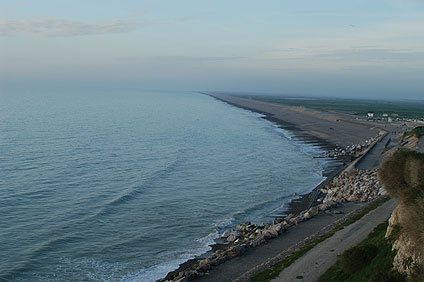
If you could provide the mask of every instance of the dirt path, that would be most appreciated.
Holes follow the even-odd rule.
[[[346,250],[356,245],[365,239],[377,225],[387,220],[390,216],[397,203],[392,199],[376,209],[370,212],[359,220],[334,234],[334,235],[316,246],[296,261],[290,266],[282,271],[278,277],[271,282],[294,281],[315,281],[330,267],[335,264],[337,260],[337,256],[341,254]],[[304,277],[302,278],[295,278],[297,277]]]

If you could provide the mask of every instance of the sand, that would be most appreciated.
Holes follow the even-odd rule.
[[[221,94],[214,94],[210,96],[233,105],[266,115],[266,119],[277,123],[281,127],[293,133],[296,137],[321,146],[325,149],[329,149],[335,146],[345,147],[354,144],[358,144],[364,140],[378,135],[379,130],[371,125],[355,122],[346,118],[347,116],[331,112],[326,112],[304,108],[260,101],[246,98]]]

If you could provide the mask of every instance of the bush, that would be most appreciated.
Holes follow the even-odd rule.
[[[401,274],[398,272],[390,271],[392,272],[379,272],[374,275],[369,281],[372,282],[406,282],[406,276],[407,275]]]
[[[379,176],[385,188],[390,195],[403,203],[409,203],[419,196],[424,194],[424,154],[411,151],[398,151],[391,158],[384,162],[379,172]]]
[[[340,263],[340,268],[347,274],[353,274],[359,271],[363,268],[368,265],[377,254],[379,249],[374,245],[367,244],[369,245],[356,246],[344,252],[341,258]]]

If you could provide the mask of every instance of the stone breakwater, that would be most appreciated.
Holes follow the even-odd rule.
[[[232,258],[243,255],[249,248],[253,248],[265,243],[279,236],[294,226],[310,219],[322,213],[332,213],[331,209],[336,207],[342,203],[352,201],[357,201],[366,202],[376,200],[382,193],[382,187],[378,180],[376,170],[359,170],[355,169],[349,172],[343,172],[326,185],[320,191],[320,195],[317,201],[317,205],[309,209],[296,214],[291,214],[285,217],[277,218],[271,223],[262,225],[258,225],[248,222],[238,225],[234,228],[226,230],[220,235],[221,240],[226,242],[223,249],[219,249],[207,258],[199,259],[187,267],[169,273],[165,278],[157,281],[164,282],[184,282],[193,280],[208,273],[210,269]]]
[[[322,154],[322,157],[327,157],[334,158],[346,156],[358,157],[361,153],[376,141],[380,136],[378,134],[377,136],[369,138],[365,140],[358,144],[354,144],[349,146],[343,147],[338,146],[335,148],[331,150],[327,151]]]
[[[365,202],[375,199],[383,193],[382,186],[378,179],[377,170],[373,169],[355,169],[349,172],[345,171],[337,176],[320,190],[323,196],[317,200],[324,203],[334,201],[339,203],[342,202],[358,201]]]

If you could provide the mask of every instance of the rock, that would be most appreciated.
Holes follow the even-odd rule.
[[[278,232],[276,230],[270,229],[268,229],[263,232],[263,235],[267,240],[275,238],[278,236]]]
[[[290,219],[291,219],[295,216],[293,214],[289,214],[285,219],[286,221],[290,221]]]
[[[236,245],[238,246],[234,246],[228,250],[227,255],[230,257],[234,257],[242,255],[246,250],[245,247],[244,247],[240,245]]]
[[[319,209],[317,207],[313,207],[309,209],[309,212],[314,216],[318,215],[319,213]]]
[[[264,235],[261,233],[257,235],[257,237],[250,242],[250,246],[255,247],[260,245],[266,241]]]
[[[186,281],[188,281],[188,278],[186,276],[185,278],[185,273],[183,272],[179,272],[178,275],[177,274],[173,280],[176,281],[178,281],[184,278],[187,279]]]
[[[284,226],[282,223],[279,223],[274,225],[271,227],[271,231],[272,230],[277,232],[277,234],[280,234],[284,232],[285,231],[285,227]]]
[[[231,235],[229,236],[228,236],[226,240],[231,243],[232,242],[233,242],[238,238],[234,236],[236,235]]]
[[[199,272],[192,270],[185,272],[185,275],[184,275],[188,280],[186,281],[192,281],[194,280],[200,276],[201,276]]]
[[[232,242],[236,241],[240,236],[240,233],[237,231],[232,231],[228,237],[227,236],[226,240],[231,243]]]
[[[231,235],[232,231],[233,230],[228,229],[226,230],[221,234],[220,238],[226,238]]]
[[[303,221],[304,221],[303,215],[300,215],[296,217],[297,223],[297,224],[302,222]]]
[[[181,277],[183,278],[179,278],[178,280],[172,280],[175,282],[188,282],[188,280],[189,282],[188,277]]]
[[[324,211],[328,209],[330,207],[325,203],[321,204],[318,206],[318,208],[320,211]]]
[[[219,254],[215,257],[212,259],[210,259],[209,264],[212,266],[216,266],[224,262],[228,259],[228,257],[225,253],[221,253]]]
[[[283,221],[282,223],[283,225],[286,229],[292,226],[293,224],[292,223],[287,221]]]
[[[303,214],[303,218],[305,219],[309,219],[312,218],[312,214],[309,212],[307,212]]]
[[[292,224],[297,225],[298,223],[298,222],[297,218],[291,218],[290,221]]]
[[[210,262],[211,261],[207,258],[205,259],[204,259],[199,262],[199,267],[198,265],[197,271],[201,272],[205,272],[209,271],[211,267]]]

